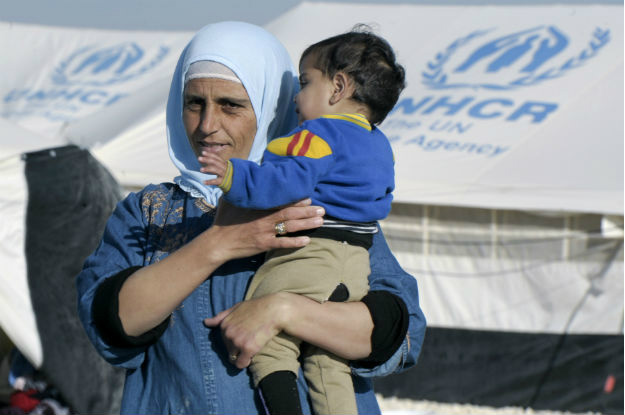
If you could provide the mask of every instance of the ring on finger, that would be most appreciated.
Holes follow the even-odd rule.
[[[287,232],[287,230],[285,222],[280,222],[275,224],[275,231],[277,235],[285,235]]]

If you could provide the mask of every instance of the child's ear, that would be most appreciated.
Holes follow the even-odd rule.
[[[332,96],[330,98],[330,104],[333,105],[337,103],[343,99],[350,97],[352,93],[352,89],[349,77],[345,73],[341,72],[337,72],[334,76],[332,80],[333,86],[334,88]]]

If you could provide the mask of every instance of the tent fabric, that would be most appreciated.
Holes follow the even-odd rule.
[[[24,250],[26,234],[25,226],[26,222],[26,212],[28,200],[28,189],[24,171],[24,160],[18,155],[0,161],[0,186],[2,193],[0,200],[0,261],[2,268],[0,275],[0,325],[3,331],[9,335],[11,340],[35,366],[40,366],[43,360],[42,346],[37,330],[27,276],[27,266]]]
[[[33,151],[51,146],[48,139],[28,129],[6,120],[0,117],[0,130],[2,134],[0,140],[0,162],[7,159],[21,156],[25,152]]]
[[[603,236],[601,215],[544,216],[518,211],[495,211],[480,209],[430,207],[426,209],[415,205],[395,204],[390,216],[381,224],[389,245],[405,270],[417,278],[422,296],[420,302],[430,325],[440,327],[523,332],[598,334],[623,334],[623,237],[609,238]]]
[[[164,123],[150,123],[155,114],[164,114],[167,93],[178,56],[193,33],[187,32],[159,32],[76,29],[0,22],[0,49],[3,53],[0,68],[4,75],[0,81],[0,158],[18,150],[11,131],[20,128],[27,131],[23,140],[40,142],[39,146],[22,147],[21,152],[74,144],[90,149],[123,185],[140,187],[153,181],[170,180],[176,171],[171,164],[167,151]],[[135,137],[131,148],[126,139],[130,133]],[[147,128],[149,133],[135,134]],[[101,148],[102,158],[97,154]]]
[[[623,214],[623,38],[622,5],[590,5],[578,4],[497,6],[352,4],[304,2],[265,26],[285,44],[295,63],[306,46],[322,38],[348,30],[356,22],[375,22],[372,27],[390,41],[407,70],[407,86],[398,105],[382,126],[397,155],[395,201],[409,203],[515,209]],[[90,143],[94,154],[123,185],[135,188],[176,174],[162,145],[165,131],[161,122],[165,103],[157,98],[168,88],[175,59],[192,33],[64,29],[2,23],[0,42],[8,75],[0,80],[0,115],[9,121],[49,138],[51,145]],[[308,21],[315,30],[300,31],[300,21]],[[127,150],[130,136],[138,144]],[[14,70],[19,67],[39,69],[35,71]]]

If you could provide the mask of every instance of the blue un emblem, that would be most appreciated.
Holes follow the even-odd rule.
[[[493,39],[488,37],[495,29],[475,31],[456,40],[427,63],[427,68],[422,73],[422,82],[431,89],[470,88],[477,89],[508,90],[537,84],[563,75],[569,71],[582,65],[597,54],[600,49],[610,41],[610,32],[599,28],[595,30],[586,46],[581,50],[570,53],[570,38],[555,26],[539,26],[533,28],[502,36]]]
[[[139,76],[156,66],[167,55],[169,48],[162,46],[154,53],[149,56],[140,46],[133,42],[127,42],[107,47],[88,46],[79,49],[61,62],[55,69],[52,76],[52,81],[59,85],[76,85],[105,86],[127,81]]]

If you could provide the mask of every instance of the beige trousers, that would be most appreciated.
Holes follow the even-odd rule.
[[[349,301],[358,301],[368,292],[368,277],[370,273],[368,251],[363,248],[324,238],[311,238],[310,244],[305,247],[297,249],[281,249],[268,252],[265,262],[254,276],[245,299],[259,297],[281,291],[285,291],[304,295],[321,303],[326,301],[338,284],[343,283],[349,290]],[[307,344],[302,349],[303,372],[309,387],[309,393],[314,413],[318,415],[333,414],[357,414],[357,409],[350,368],[345,360],[318,348]],[[253,358],[250,368],[255,386],[267,375],[276,371],[289,370],[298,375],[301,340],[281,332],[271,341]]]

